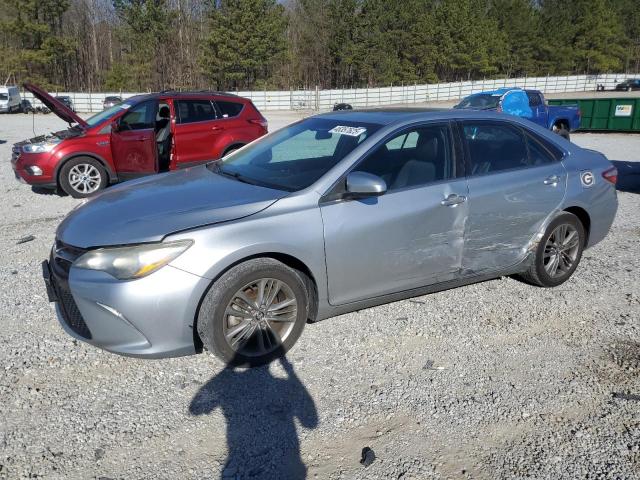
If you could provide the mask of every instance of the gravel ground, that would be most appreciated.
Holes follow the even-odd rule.
[[[57,224],[78,201],[65,196],[37,194],[15,181],[8,161],[11,143],[33,135],[30,116],[0,116],[0,279],[5,287],[0,292],[0,478],[157,479],[200,478],[303,478],[322,479],[539,478],[640,478],[640,214],[640,194],[619,193],[620,208],[609,238],[586,253],[573,279],[556,289],[540,289],[505,278],[365,310],[308,326],[286,361],[254,370],[226,370],[210,354],[156,361],[122,358],[75,341],[61,331],[40,279],[40,263],[48,254]],[[575,143],[601,150],[627,170],[640,160],[640,135],[574,134]],[[53,115],[36,117],[36,132],[65,127]],[[294,120],[301,114],[268,115],[272,129]],[[375,451],[375,459],[367,468],[359,463],[365,445]],[[29,234],[36,239],[17,245],[17,241]]]

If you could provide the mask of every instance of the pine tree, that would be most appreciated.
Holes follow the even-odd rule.
[[[219,0],[209,12],[210,30],[202,48],[201,64],[206,76],[217,89],[223,90],[266,87],[276,68],[282,60],[285,50],[285,33],[286,20],[283,7],[274,0]]]

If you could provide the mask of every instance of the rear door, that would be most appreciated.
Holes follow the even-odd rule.
[[[410,289],[456,278],[461,267],[464,229],[467,216],[466,196],[467,192],[466,180],[457,170],[449,125],[445,123],[412,127],[402,131],[377,148],[353,169],[379,176],[387,181],[388,191],[381,196],[357,200],[326,201],[320,204],[324,227],[326,260],[330,303],[337,305]]]
[[[223,131],[223,135],[219,147],[221,156],[230,145],[243,145],[249,143],[267,133],[266,128],[266,121],[253,105],[225,97],[224,98],[215,98],[215,103],[217,107],[220,119],[218,124]]]
[[[111,144],[112,154],[116,168],[118,174],[124,177],[154,173],[157,171],[157,155],[155,131],[155,123],[158,104],[157,100],[148,100],[132,107],[119,118],[117,131],[111,131]]]
[[[461,122],[462,134],[466,145],[469,198],[469,218],[466,226],[463,259],[463,269],[466,274],[492,271],[515,265],[523,259],[530,242],[539,231],[547,218],[562,202],[566,188],[567,172],[556,154],[531,132],[506,122],[475,120]]]
[[[215,147],[218,137],[223,132],[217,121],[218,116],[214,105],[210,99],[203,98],[199,99],[182,99],[174,100],[174,106],[176,114],[176,121],[174,142],[177,168],[182,168],[219,158],[216,154]]]

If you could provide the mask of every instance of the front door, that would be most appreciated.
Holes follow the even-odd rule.
[[[463,265],[464,274],[471,274],[498,270],[515,265],[524,258],[531,241],[540,230],[545,221],[560,204],[565,194],[567,175],[565,168],[543,144],[531,133],[507,123],[486,121],[467,121],[462,124],[463,135],[466,141],[468,156],[469,218],[466,226]]]
[[[154,100],[149,100],[131,107],[118,121],[117,131],[111,131],[111,145],[112,153],[117,172],[123,178],[154,173],[157,171],[157,154],[155,126],[158,102]]]
[[[548,115],[546,106],[544,103],[542,95],[540,93],[532,91],[527,91],[526,93],[528,98],[529,104],[532,111],[532,116],[531,120],[535,123],[547,128]]]
[[[176,155],[176,167],[181,168],[216,159],[215,148],[217,138],[223,132],[224,126],[218,123],[215,107],[210,99],[183,99],[174,101],[176,112],[175,138],[174,139]]]
[[[449,126],[445,124],[414,127],[400,133],[378,148],[352,169],[378,175],[386,181],[388,189],[383,196],[360,200],[344,200],[320,205],[324,225],[325,247],[330,304],[338,305],[452,279],[456,277],[461,266],[464,228],[467,215],[467,191],[466,180],[457,176]]]

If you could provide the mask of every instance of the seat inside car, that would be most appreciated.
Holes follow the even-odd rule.
[[[158,112],[158,118],[156,121],[156,141],[158,153],[158,168],[160,172],[167,171],[169,168],[171,145],[170,110],[168,105],[162,105]]]
[[[441,146],[442,141],[439,137],[437,131],[427,130],[422,130],[417,140],[416,146],[411,153],[410,157],[402,167],[396,176],[391,186],[392,189],[404,188],[416,185],[420,185],[432,182],[437,178],[436,171],[436,165],[441,163],[440,168],[443,168],[444,160],[439,158],[439,154],[444,151]]]

